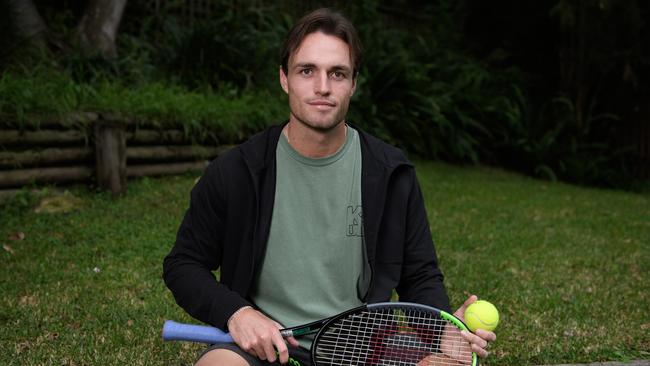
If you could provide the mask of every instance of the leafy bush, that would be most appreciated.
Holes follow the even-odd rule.
[[[171,127],[184,129],[189,137],[202,141],[207,139],[219,143],[232,143],[240,141],[269,124],[286,118],[286,102],[281,95],[258,91],[249,91],[236,95],[221,91],[215,91],[207,87],[200,90],[191,90],[171,83],[155,82],[136,84],[127,84],[111,78],[96,80],[91,84],[76,82],[67,72],[44,67],[31,72],[5,72],[0,78],[0,115],[2,124],[21,128],[38,122],[45,116],[61,116],[71,112],[88,111],[118,113],[140,124],[166,128]]]
[[[504,119],[498,109],[490,109],[501,96],[500,89],[517,79],[515,73],[495,75],[482,63],[462,53],[454,43],[456,29],[448,18],[440,17],[437,29],[440,33],[422,31],[417,37],[403,29],[387,28],[378,20],[362,23],[360,30],[366,46],[366,62],[360,78],[353,114],[369,130],[419,156],[429,158],[440,158],[448,161],[476,163],[484,159],[489,147],[482,145],[491,135],[489,128],[490,119]],[[376,8],[368,7],[363,13],[372,19],[382,19]],[[449,22],[446,27],[440,23]]]
[[[531,113],[526,109],[531,108],[519,89],[513,85],[513,94],[517,96],[517,104],[504,99],[498,107],[514,117],[499,129],[495,129],[492,141],[495,145],[496,160],[506,167],[551,180],[565,180],[583,184],[597,184],[615,187],[630,187],[635,180],[631,164],[634,158],[633,150],[627,147],[613,148],[617,145],[611,139],[616,135],[614,130],[618,117],[610,114],[587,115],[584,126],[576,123],[576,110],[571,100],[564,97],[555,97],[546,102],[537,113]]]
[[[236,11],[231,4],[218,4],[218,17],[197,20],[189,24],[183,23],[181,19],[165,16],[153,18],[152,23],[164,30],[158,34],[156,43],[160,45],[155,52],[155,59],[160,60],[159,65],[170,75],[189,87],[208,85],[216,88],[223,84],[234,86],[237,90],[277,85],[277,62],[279,51],[279,46],[288,30],[289,25],[273,5],[243,4],[243,8]]]
[[[343,7],[356,26],[364,43],[364,61],[350,112],[350,121],[418,157],[438,159],[459,163],[484,163],[502,166],[547,179],[561,179],[579,183],[622,186],[632,179],[630,164],[634,155],[615,141],[617,118],[593,95],[590,103],[571,95],[571,88],[560,94],[550,81],[535,89],[541,74],[503,61],[509,59],[508,52],[517,53],[506,46],[482,45],[490,54],[477,57],[464,33],[464,22],[473,9],[484,10],[493,6],[460,1],[414,2],[362,0],[346,3]],[[308,10],[303,2],[235,2],[219,0],[210,2],[211,10],[201,16],[188,18],[185,9],[193,4],[182,1],[155,3],[162,7],[154,12],[145,2],[130,2],[119,38],[119,59],[108,60],[67,48],[45,67],[24,74],[8,71],[0,79],[0,115],[24,124],[30,114],[58,114],[78,110],[119,112],[150,124],[183,126],[192,137],[222,141],[239,141],[264,126],[287,118],[286,100],[277,84],[278,53],[283,39],[300,9]],[[571,2],[558,0],[551,15],[545,10],[550,4],[533,7],[551,24],[550,18],[564,19],[575,11]],[[62,12],[55,24],[64,35],[71,13]],[[642,30],[642,24],[635,20],[626,32],[634,35]],[[560,20],[562,32],[583,32]],[[611,9],[637,9],[617,0]],[[607,55],[609,48],[600,46],[598,56]],[[635,54],[643,54],[643,47],[633,47]],[[555,41],[547,34],[546,47]],[[584,9],[595,10],[596,5],[590,4]],[[594,82],[603,78],[587,78]]]
[[[635,159],[634,150],[615,141],[619,116],[607,112],[603,105],[576,106],[573,100],[563,95],[540,100],[527,93],[530,75],[513,66],[493,66],[472,56],[464,50],[459,26],[454,23],[454,6],[444,1],[436,5],[429,5],[421,12],[433,14],[436,21],[427,29],[386,28],[375,2],[366,1],[360,31],[365,42],[367,55],[352,115],[369,130],[419,156],[455,162],[486,163],[502,166],[547,179],[568,181],[584,184],[631,188],[635,180],[631,164]]]

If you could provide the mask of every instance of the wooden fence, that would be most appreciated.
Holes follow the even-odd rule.
[[[8,195],[22,187],[35,184],[58,184],[74,182],[86,182],[96,184],[98,188],[110,191],[114,195],[119,195],[126,190],[127,178],[179,174],[190,171],[201,171],[206,167],[209,161],[231,146],[194,145],[181,130],[164,130],[143,127],[109,116],[93,114],[85,114],[82,123],[43,122],[37,130],[0,129],[0,195]]]

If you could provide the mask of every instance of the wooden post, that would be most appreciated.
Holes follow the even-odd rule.
[[[114,197],[118,196],[125,192],[127,187],[126,162],[126,137],[124,124],[118,121],[110,120],[99,120],[94,126],[95,138],[96,162],[96,175],[97,183],[100,189],[110,191]]]

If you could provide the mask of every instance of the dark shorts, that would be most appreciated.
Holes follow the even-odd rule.
[[[218,344],[211,345],[200,354],[199,359],[208,352],[217,349],[226,349],[235,352],[246,360],[250,366],[282,366],[279,362],[270,363],[270,362],[261,360],[243,350],[233,343],[220,343]],[[284,365],[293,366],[311,366],[311,355],[310,351],[302,347],[297,348],[289,347],[289,353],[290,357],[289,362]]]

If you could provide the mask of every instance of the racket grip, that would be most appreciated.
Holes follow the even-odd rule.
[[[164,341],[188,341],[206,343],[210,344],[217,343],[230,343],[234,342],[230,334],[225,333],[217,328],[208,326],[187,324],[175,322],[176,321],[167,320],[164,324],[162,332],[162,337]]]

